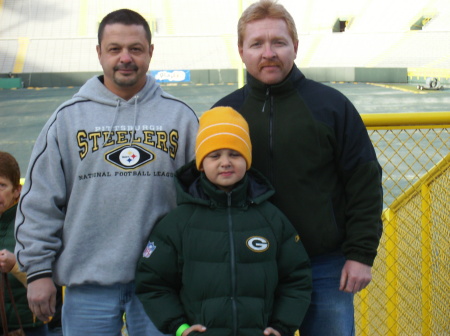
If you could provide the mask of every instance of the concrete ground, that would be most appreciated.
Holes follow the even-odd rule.
[[[78,91],[79,87],[62,87],[54,88],[0,89],[0,150],[9,152],[15,156],[19,163],[23,177],[25,175],[34,142],[43,126],[49,117],[58,106]],[[357,83],[324,83],[344,93],[353,103],[361,114],[376,113],[431,112],[443,112],[450,111],[450,88],[440,91],[418,91],[415,85],[400,85]],[[163,84],[163,89],[186,102],[199,115],[209,108],[219,99],[237,88],[237,84],[203,85],[171,85]]]

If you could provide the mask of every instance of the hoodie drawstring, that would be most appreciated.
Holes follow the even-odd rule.
[[[134,113],[133,126],[131,132],[129,144],[129,147],[132,147],[132,142],[133,142],[136,125],[138,112],[138,100],[139,96],[137,95],[133,97],[134,101]],[[115,108],[115,113],[112,125],[110,127],[107,138],[103,144],[102,149],[107,144],[110,139],[111,135],[111,133],[117,121],[120,107],[120,99],[117,99],[116,110]]]
[[[134,138],[135,131],[137,119],[138,109],[138,104],[137,104],[139,96],[137,95],[135,96],[134,97],[134,116],[133,127],[132,127],[130,139],[129,146],[132,147],[132,143]]]
[[[117,102],[113,122],[109,130],[108,135],[104,143],[103,144],[102,148],[106,147],[105,146],[108,142],[110,138],[111,134],[111,132],[116,122],[118,116],[120,105],[120,99],[117,99]]]

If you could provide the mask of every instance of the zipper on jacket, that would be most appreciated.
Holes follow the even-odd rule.
[[[230,249],[230,261],[231,283],[231,289],[232,291],[231,296],[232,314],[233,328],[232,326],[233,331],[233,335],[238,336],[238,330],[237,326],[238,326],[237,320],[238,316],[237,312],[236,293],[237,278],[236,277],[236,265],[235,250],[235,246],[233,232],[233,225],[231,211],[231,192],[227,194],[228,230],[229,235]]]
[[[266,93],[264,103],[262,109],[261,113],[262,112],[264,113],[267,100],[269,99],[270,89],[270,87],[269,86],[266,90]]]
[[[269,180],[273,183],[275,183],[274,178],[274,170],[273,166],[274,158],[273,137],[273,133],[274,113],[274,105],[273,101],[274,99],[272,94],[269,98],[270,100],[269,122],[269,142],[270,162],[268,176]]]

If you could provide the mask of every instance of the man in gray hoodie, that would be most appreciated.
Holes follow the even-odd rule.
[[[48,120],[37,140],[32,154],[18,210],[16,224],[16,256],[21,269],[27,273],[29,307],[40,320],[47,321],[55,312],[56,287],[53,282],[66,287],[62,318],[64,335],[120,335],[123,313],[126,313],[127,328],[130,335],[161,335],[148,318],[134,292],[134,279],[136,263],[145,246],[145,242],[155,222],[175,206],[174,174],[177,169],[193,159],[198,120],[194,112],[184,103],[165,93],[147,73],[153,50],[149,26],[142,16],[130,10],[123,9],[108,14],[99,25],[97,53],[105,75],[89,79],[74,97],[60,106]]]

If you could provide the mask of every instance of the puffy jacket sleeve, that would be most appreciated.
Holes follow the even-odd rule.
[[[292,335],[299,327],[305,316],[311,300],[312,284],[312,278],[309,258],[298,235],[293,227],[286,217],[279,211],[282,230],[281,242],[279,247],[278,256],[278,272],[279,282],[276,291],[273,312],[270,325],[282,333]]]
[[[149,237],[147,245],[143,253],[138,262],[135,281],[136,281],[136,294],[142,303],[147,314],[158,329],[165,334],[174,334],[180,325],[187,322],[184,310],[179,297],[179,293],[181,285],[181,272],[178,253],[181,247],[181,233],[178,232],[175,223],[181,218],[176,219],[176,209],[161,220],[154,228]]]

